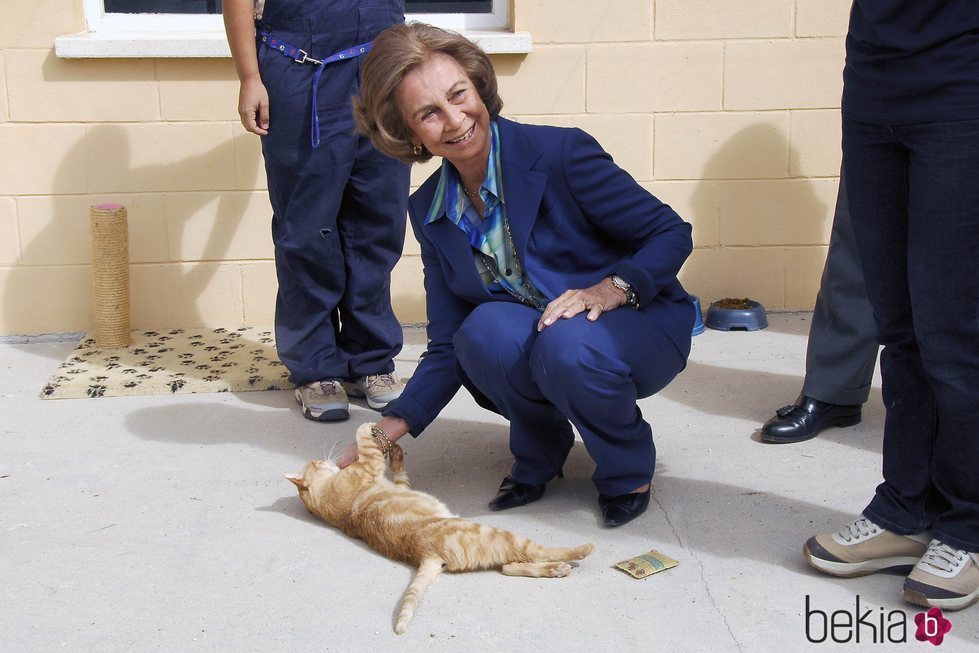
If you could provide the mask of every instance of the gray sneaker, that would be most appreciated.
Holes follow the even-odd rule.
[[[295,393],[296,400],[302,407],[304,417],[316,421],[341,421],[349,418],[349,405],[347,395],[340,381],[336,380],[323,380],[309,383],[296,388]]]
[[[820,534],[810,538],[804,545],[803,554],[808,563],[822,572],[839,577],[855,577],[879,572],[906,573],[914,566],[927,549],[929,536],[923,533],[905,536],[886,530],[865,517],[861,517],[835,533]]]
[[[388,403],[398,398],[402,391],[402,385],[395,372],[360,377],[344,383],[348,394],[353,397],[365,397],[368,404],[372,409],[381,410],[386,407]]]
[[[958,550],[937,540],[932,540],[927,551],[922,557],[904,583],[903,599],[913,604],[929,607],[937,607],[943,610],[959,610],[970,606],[979,600],[979,553]]]

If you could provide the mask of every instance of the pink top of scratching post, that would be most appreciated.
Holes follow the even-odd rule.
[[[108,203],[100,204],[95,205],[95,208],[101,210],[113,210],[123,208],[122,204]]]

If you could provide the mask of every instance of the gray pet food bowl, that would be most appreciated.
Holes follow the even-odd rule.
[[[750,300],[748,309],[735,309],[719,308],[714,302],[709,306],[706,318],[706,326],[712,329],[724,331],[740,330],[751,331],[763,329],[768,326],[767,318],[764,307],[758,302]]]

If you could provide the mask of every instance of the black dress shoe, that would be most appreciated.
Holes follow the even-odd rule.
[[[647,508],[649,503],[651,490],[643,492],[630,493],[616,496],[599,494],[598,500],[606,525],[612,527],[622,525],[641,515]]]
[[[776,416],[766,422],[761,429],[761,440],[773,443],[791,443],[804,441],[812,438],[829,426],[843,427],[858,424],[861,420],[862,405],[836,405],[823,402],[801,395],[794,404],[777,409]]]
[[[496,496],[489,502],[488,507],[492,510],[503,510],[528,504],[538,500],[543,496],[546,485],[526,484],[517,482],[508,475],[503,481]]]

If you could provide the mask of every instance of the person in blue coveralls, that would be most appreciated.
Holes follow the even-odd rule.
[[[427,351],[400,398],[388,405],[374,433],[383,447],[409,433],[418,437],[462,386],[482,405],[508,418],[513,464],[488,507],[497,510],[521,506],[540,499],[548,482],[560,473],[578,432],[596,465],[593,477],[604,524],[615,527],[636,518],[647,508],[656,456],[651,429],[636,402],[661,390],[687,365],[695,309],[676,276],[692,249],[691,226],[622,170],[591,136],[578,129],[523,125],[503,118],[495,73],[486,54],[464,37],[421,23],[391,27],[378,37],[364,64],[361,95],[354,107],[358,125],[379,150],[406,162],[419,162],[442,156],[442,166],[411,196],[409,218],[421,248],[429,323]],[[356,458],[356,446],[350,445],[339,462],[343,466]]]
[[[253,0],[224,0],[223,9],[226,30],[240,85],[238,113],[246,130],[261,136],[272,211],[272,231],[278,287],[275,314],[275,335],[278,354],[296,385],[295,395],[306,418],[325,422],[348,419],[348,395],[364,397],[371,408],[381,409],[402,392],[395,371],[394,357],[402,348],[403,332],[391,306],[390,275],[403,250],[410,170],[408,165],[377,152],[368,139],[355,133],[350,98],[359,92],[361,61],[378,32],[404,21],[402,0],[270,0],[256,5]]]

